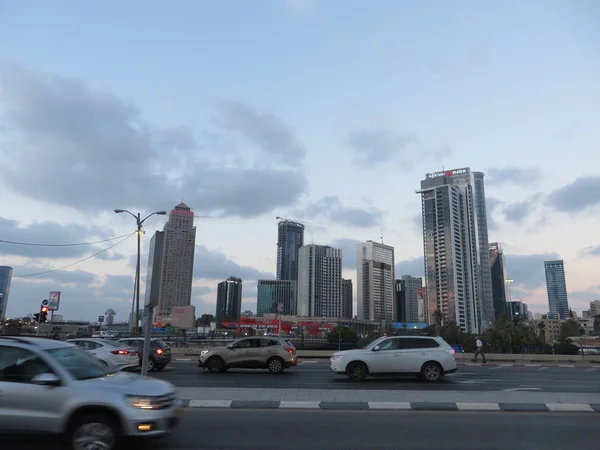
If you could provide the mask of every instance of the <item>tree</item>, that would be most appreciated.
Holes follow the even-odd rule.
[[[433,313],[433,317],[434,321],[435,329],[436,336],[441,336],[442,327],[443,317],[442,313],[440,309],[436,309]]]
[[[340,326],[336,326],[327,336],[329,342],[334,343],[340,342],[345,343],[354,343],[358,341],[358,337],[356,333],[352,328]]]
[[[561,324],[561,329],[560,338],[561,342],[566,342],[567,340],[571,341],[569,338],[581,335],[581,327],[578,321],[574,318],[570,318]]]
[[[546,343],[545,334],[545,329],[546,327],[544,322],[542,321],[540,321],[537,326],[538,327],[538,331],[539,339],[542,344],[544,344]]]

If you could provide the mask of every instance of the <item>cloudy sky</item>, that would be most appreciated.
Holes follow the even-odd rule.
[[[111,212],[117,207],[145,213],[171,208],[183,200],[204,218],[198,218],[193,302],[199,313],[214,313],[216,283],[232,274],[244,279],[244,308],[255,309],[256,279],[273,277],[276,259],[276,215],[307,221],[306,241],[339,246],[344,250],[345,277],[355,278],[355,242],[380,238],[396,248],[397,274],[423,275],[419,187],[425,172],[469,166],[485,173],[491,241],[500,241],[506,251],[509,276],[514,280],[513,297],[522,298],[536,312],[547,312],[543,267],[544,259],[565,258],[570,305],[579,312],[600,295],[599,264],[600,177],[595,169],[600,163],[600,30],[600,3],[595,1],[509,1],[485,6],[476,1],[450,2],[328,0],[178,1],[170,4],[136,1],[0,1],[0,240],[58,244],[97,241],[133,232],[133,218]],[[77,262],[119,241],[75,247],[38,247],[0,243],[0,264],[15,267],[8,312],[13,317],[35,312],[50,290],[62,290],[61,313],[69,319],[94,319],[111,307],[123,321],[131,308],[136,239],[130,238],[108,251],[67,269],[40,275],[35,274]],[[148,219],[142,257],[145,263],[150,235],[164,225],[164,216]]]

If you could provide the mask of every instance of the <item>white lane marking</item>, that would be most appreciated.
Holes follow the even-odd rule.
[[[192,361],[192,359],[190,358],[177,358],[179,359],[175,359],[171,362],[187,361]]]
[[[488,370],[494,370],[508,367],[512,367],[512,365],[498,365],[500,366],[492,367]]]
[[[586,369],[585,372],[591,372],[597,370],[596,368],[589,368],[591,369]]]
[[[320,409],[320,401],[280,401],[279,409]]]
[[[538,371],[542,370],[546,370],[549,368],[547,367],[542,367],[538,369]]]
[[[319,361],[311,360],[306,361],[300,360],[299,359],[299,363],[308,364],[314,364],[319,363]]]
[[[191,400],[189,404],[189,408],[230,408],[232,401],[230,400]]]
[[[368,402],[369,409],[390,410],[410,410],[411,408],[410,402]]]
[[[494,379],[470,379],[468,380],[457,380],[456,383],[467,384],[478,384],[490,382],[499,382],[504,380]]]
[[[481,366],[481,364],[479,363],[467,363],[464,365],[469,366]]]
[[[458,410],[471,411],[499,411],[500,409],[498,403],[460,403],[458,402],[456,403]]]
[[[541,391],[542,389],[537,387],[533,387],[527,388],[529,387],[524,387],[522,388],[515,388],[505,389],[502,391],[509,392],[530,391]]]
[[[593,408],[588,404],[571,404],[551,403],[546,404],[550,411],[555,412],[594,412]]]
[[[540,364],[525,364],[525,367],[540,367]]]
[[[560,365],[557,367],[561,367],[572,368],[575,366],[573,365]]]

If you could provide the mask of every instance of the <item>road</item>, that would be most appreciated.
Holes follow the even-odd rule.
[[[433,391],[437,390],[476,391],[489,391],[511,389],[520,389],[553,392],[600,393],[600,368],[538,367],[468,366],[460,367],[457,373],[448,376],[440,382],[431,384],[418,380],[414,377],[386,378],[369,379],[359,383],[349,381],[345,377],[331,373],[327,363],[300,363],[297,367],[277,375],[258,370],[233,370],[220,374],[212,374],[198,367],[196,361],[173,361],[162,373],[151,373],[152,376],[166,380],[178,387],[229,387],[295,389],[334,389],[389,390],[418,390]]]
[[[383,449],[406,450],[507,450],[564,450],[568,448],[597,448],[598,426],[597,415],[589,414],[424,412],[294,411],[185,410],[180,426],[174,435],[166,440],[153,443],[127,446],[132,450],[184,450],[192,449],[215,450],[219,449],[236,450],[302,450],[313,449],[374,450]],[[40,448],[28,443],[19,444],[0,441],[0,445],[7,444],[11,450],[20,450]],[[44,450],[54,450],[60,448],[43,443]]]

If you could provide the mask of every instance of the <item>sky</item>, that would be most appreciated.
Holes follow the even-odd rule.
[[[243,309],[256,309],[256,279],[275,277],[277,215],[306,222],[306,242],[343,248],[344,277],[356,279],[356,242],[372,239],[395,246],[396,273],[423,276],[423,253],[418,190],[426,172],[466,167],[485,172],[490,242],[500,242],[505,252],[513,299],[523,299],[533,312],[547,313],[543,260],[564,258],[570,307],[579,312],[600,296],[598,222],[600,218],[600,82],[600,3],[593,0],[488,2],[311,0],[129,2],[27,1],[0,0],[0,240],[48,244],[94,242],[134,232],[134,218],[112,212],[116,207],[144,214],[170,209],[183,200],[198,216],[196,242],[193,300],[198,315],[215,311],[217,282],[234,275],[243,279]],[[15,268],[7,314],[16,318],[35,312],[51,290],[62,291],[60,313],[68,320],[94,320],[112,307],[118,320],[127,320],[132,301],[136,243],[132,236],[109,250],[66,269],[39,275],[34,274],[76,263],[120,241],[68,247],[43,247],[0,243],[0,264]],[[164,225],[164,215],[147,220],[142,245],[142,280],[145,276],[149,237]]]

